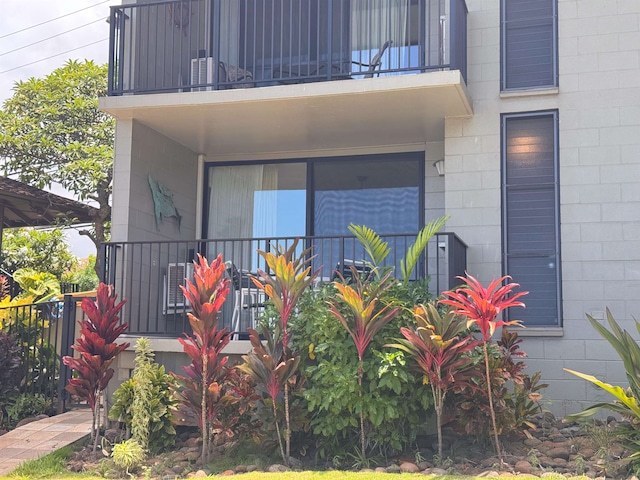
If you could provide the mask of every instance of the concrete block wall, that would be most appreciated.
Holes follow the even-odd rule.
[[[112,240],[118,241],[192,240],[197,238],[196,225],[197,154],[139,122],[122,120],[118,120],[116,134],[114,179],[113,210]],[[148,181],[148,175],[165,186],[172,192],[174,205],[182,217],[179,231],[176,219],[171,217],[156,225],[153,201]]]
[[[560,207],[562,261],[563,325],[561,330],[525,332],[524,350],[529,354],[529,371],[542,370],[544,382],[551,384],[546,393],[549,409],[560,415],[574,412],[596,400],[607,399],[607,394],[564,372],[563,367],[593,374],[610,382],[625,382],[623,368],[614,351],[592,328],[585,317],[585,312],[603,320],[606,307],[610,308],[617,320],[635,334],[631,316],[640,317],[640,3],[636,0],[558,0],[559,62],[559,88],[509,94],[500,93],[500,13],[498,0],[467,0],[469,33],[468,48],[469,68],[468,87],[473,100],[473,118],[447,118],[445,137],[445,210],[451,217],[447,226],[469,244],[469,272],[486,282],[501,274],[500,114],[557,109],[559,113]]]

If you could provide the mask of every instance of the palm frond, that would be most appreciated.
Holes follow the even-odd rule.
[[[405,284],[409,281],[412,272],[420,256],[426,247],[428,242],[445,224],[449,217],[444,215],[443,217],[433,220],[423,227],[416,237],[416,241],[408,248],[405,258],[400,263],[402,277]]]
[[[378,234],[369,227],[350,224],[348,227],[349,230],[363,246],[370,258],[374,268],[377,271],[391,251],[388,242],[383,241]]]

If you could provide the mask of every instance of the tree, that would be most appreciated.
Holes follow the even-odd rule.
[[[4,230],[2,242],[3,257],[0,267],[10,273],[23,268],[29,268],[41,272],[52,273],[58,280],[62,280],[64,274],[75,267],[77,261],[75,256],[69,251],[63,231],[59,227],[51,230],[39,230],[32,228],[14,228]]]
[[[56,182],[72,193],[80,201],[93,200],[97,205],[97,209],[93,214],[93,227],[79,232],[89,236],[96,246],[98,256],[94,270],[99,274],[102,263],[100,244],[107,239],[111,209],[109,203],[112,187],[113,144],[115,121],[107,114],[98,110],[98,97],[105,95],[107,90],[107,67],[98,65],[88,60],[82,62],[70,61],[43,78],[33,78],[15,83],[13,96],[5,101],[0,112],[0,163],[7,174],[17,174],[20,181],[39,188],[49,187]]]

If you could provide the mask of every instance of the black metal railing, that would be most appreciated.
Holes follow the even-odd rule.
[[[130,333],[149,335],[178,335],[189,330],[186,314],[190,309],[179,287],[185,283],[184,279],[193,276],[191,263],[198,253],[205,255],[210,261],[220,253],[228,264],[228,273],[233,281],[232,290],[221,314],[221,325],[235,332],[244,332],[255,320],[264,302],[263,295],[250,280],[250,275],[259,269],[269,271],[263,259],[256,250],[270,251],[277,244],[287,249],[295,238],[256,238],[251,239],[201,240],[174,242],[112,242],[104,244],[105,266],[103,281],[114,285],[119,297],[127,300],[122,315],[123,320],[130,324]],[[437,294],[460,283],[455,277],[464,274],[466,267],[466,245],[453,233],[438,233],[427,245],[411,275],[411,280],[429,279],[428,288],[431,293]],[[321,270],[315,284],[332,281],[337,277],[336,270],[348,273],[351,264],[362,272],[368,271],[367,256],[362,245],[350,236],[303,237],[298,245],[299,252],[308,247],[312,247],[312,270]],[[408,248],[415,242],[415,235],[386,235],[381,238],[389,243],[390,251],[384,266],[393,267],[396,276],[400,276],[400,260],[404,258]]]
[[[16,338],[20,348],[21,361],[17,386],[20,393],[44,395],[59,412],[64,411],[65,402],[68,398],[64,389],[70,374],[67,367],[62,364],[62,356],[74,354],[70,347],[74,342],[74,335],[76,323],[76,300],[70,295],[65,295],[63,300],[42,303],[13,305],[0,307],[0,330]]]
[[[392,75],[451,69],[460,70],[466,80],[466,63],[467,9],[465,0],[180,0],[176,1],[156,1],[110,7],[109,95],[242,88]]]

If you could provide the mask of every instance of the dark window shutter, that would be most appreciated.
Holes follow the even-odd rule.
[[[557,85],[556,64],[557,66],[556,50],[555,5],[557,0],[503,0],[502,22],[503,50],[502,54],[503,64],[503,89],[533,88]]]
[[[559,222],[557,198],[557,160],[556,117],[554,113],[529,115],[508,115],[503,118],[503,197],[504,269],[529,294],[524,299],[527,308],[509,313],[516,319],[521,319],[527,326],[554,326],[560,324],[560,273],[558,232]]]

